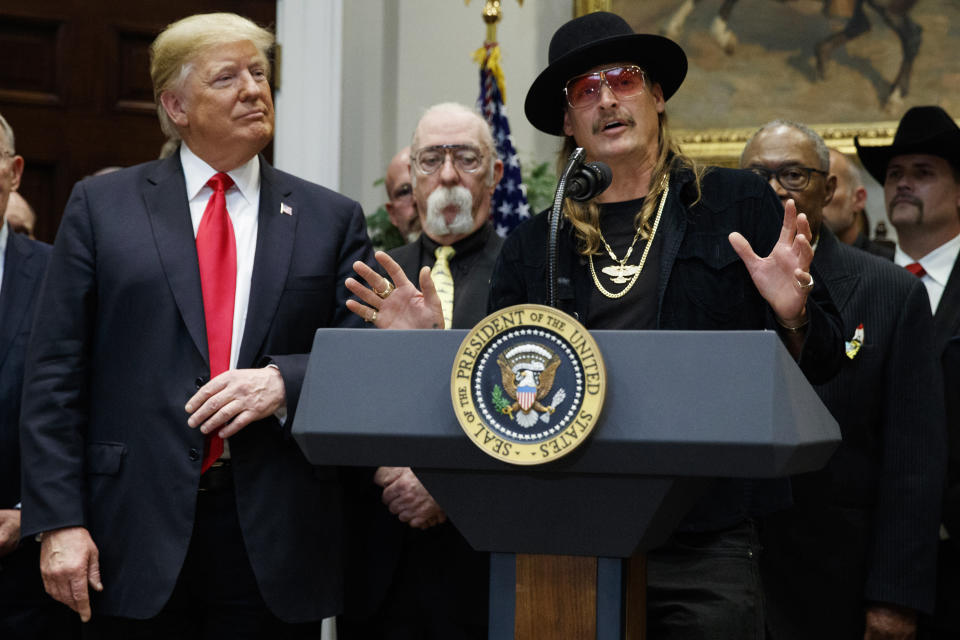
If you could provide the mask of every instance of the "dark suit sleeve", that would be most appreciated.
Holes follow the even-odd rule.
[[[837,374],[843,364],[844,355],[842,329],[842,321],[835,305],[815,268],[811,266],[810,272],[814,280],[814,287],[809,296],[806,305],[808,323],[802,349],[797,363],[807,379],[814,384],[824,383]],[[782,331],[771,308],[768,314],[767,328]]]
[[[943,351],[942,360],[944,387],[947,391],[945,395],[949,438],[949,452],[948,473],[943,505],[942,522],[950,534],[950,539],[955,545],[960,545],[960,392],[960,334],[948,341]]]
[[[897,604],[926,612],[932,608],[936,583],[936,557],[942,489],[946,470],[946,436],[941,373],[934,356],[933,323],[925,287],[918,280],[913,286],[897,320],[897,325],[885,359],[884,388],[877,391],[877,398],[864,400],[884,403],[882,431],[882,453],[872,543],[868,553],[868,573],[864,595],[867,600]]]
[[[336,230],[340,233],[340,240],[338,244],[336,283],[336,298],[330,326],[335,327],[360,328],[365,324],[360,318],[347,309],[345,302],[351,295],[345,285],[346,278],[354,274],[353,267],[354,262],[361,261],[370,264],[372,260],[372,250],[361,206],[356,202],[342,227]],[[294,418],[310,354],[270,355],[259,364],[276,364],[280,370],[285,384],[287,415],[284,425],[284,431],[289,434]]]
[[[4,282],[0,289],[0,509],[10,508],[20,503],[20,466],[19,421],[26,350],[35,315],[35,299],[49,258],[50,246],[11,232],[8,236],[3,273]]]
[[[23,518],[21,532],[24,537],[43,531],[70,526],[84,526],[84,465],[88,399],[89,361],[96,302],[95,244],[84,185],[81,181],[73,190],[64,214],[37,303],[37,320],[29,345],[25,369],[21,432]]]
[[[822,383],[835,376],[842,366],[844,355],[841,317],[820,275],[812,265],[810,271],[814,279],[814,287],[807,299],[806,310],[808,321],[802,349],[797,363],[807,379],[813,384]],[[755,212],[741,211],[742,225],[754,225],[748,238],[755,252],[761,256],[769,255],[778,240],[783,225],[784,211],[782,204],[770,185],[764,185],[762,198],[745,200],[740,209],[749,205],[757,207]],[[768,329],[782,331],[769,304],[766,325]],[[751,180],[760,179],[755,176],[750,176]]]

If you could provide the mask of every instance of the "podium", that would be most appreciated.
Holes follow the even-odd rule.
[[[309,460],[316,465],[411,466],[473,548],[491,552],[491,638],[514,638],[514,631],[538,616],[531,599],[515,600],[511,580],[518,581],[527,569],[507,554],[542,554],[596,558],[596,638],[624,638],[625,620],[620,589],[624,579],[619,559],[662,545],[715,477],[774,478],[820,469],[841,440],[838,427],[774,332],[592,331],[607,366],[607,395],[600,419],[588,441],[568,455],[542,466],[517,467],[490,457],[470,441],[456,420],[449,393],[454,354],[469,331],[402,331],[323,328],[317,331],[292,433]]]

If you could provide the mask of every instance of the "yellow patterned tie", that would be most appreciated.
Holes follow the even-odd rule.
[[[450,329],[452,325],[452,318],[454,299],[454,284],[448,260],[454,255],[455,251],[452,246],[438,246],[435,251],[435,264],[431,272],[432,278],[440,300],[446,329]]]

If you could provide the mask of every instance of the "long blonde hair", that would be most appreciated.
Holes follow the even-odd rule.
[[[699,200],[701,191],[701,181],[704,169],[691,158],[682,154],[678,145],[672,137],[667,126],[667,117],[665,113],[659,113],[659,146],[657,159],[652,174],[649,191],[640,210],[635,219],[635,226],[641,230],[641,238],[648,239],[652,230],[653,220],[659,201],[667,187],[670,171],[685,168],[693,173],[696,192],[694,203]],[[600,252],[603,245],[600,232],[600,206],[594,199],[582,204],[567,197],[564,203],[565,216],[572,223],[578,242],[578,252],[585,256]],[[558,155],[557,162],[558,175],[562,171],[570,154],[576,149],[577,145],[572,136],[567,136]]]

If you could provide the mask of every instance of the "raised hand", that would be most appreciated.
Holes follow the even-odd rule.
[[[814,282],[809,270],[813,255],[811,244],[812,232],[805,213],[797,214],[794,199],[788,199],[785,205],[784,220],[778,241],[767,257],[761,258],[755,253],[747,240],[738,231],[729,234],[729,241],[744,263],[756,288],[771,307],[782,325],[789,328],[798,328],[806,323],[805,303]]]
[[[390,276],[388,280],[362,262],[355,262],[353,266],[356,273],[366,282],[366,286],[354,278],[347,278],[345,283],[348,289],[362,301],[348,300],[346,304],[348,309],[368,322],[375,324],[378,328],[395,329],[443,329],[444,325],[441,305],[432,280],[429,267],[425,267],[419,272],[420,290],[406,276],[398,264],[384,252],[378,251],[374,256]]]

